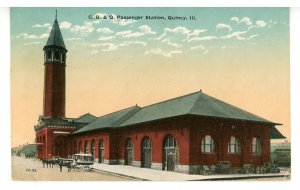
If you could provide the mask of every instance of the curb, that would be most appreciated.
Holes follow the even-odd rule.
[[[250,179],[267,178],[283,177],[283,178],[291,175],[266,175],[264,176],[243,176],[233,177],[229,177],[213,178],[193,180],[188,180],[191,181],[228,181],[237,180]]]
[[[111,172],[107,171],[94,168],[91,168],[92,170],[98,172],[107,174],[115,176],[121,177],[132,180],[137,181],[150,181],[150,180],[142,178],[135,177],[127,175],[117,173],[113,172]]]

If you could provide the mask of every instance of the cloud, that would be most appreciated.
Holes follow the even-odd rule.
[[[266,26],[268,24],[264,21],[262,20],[258,20],[254,23],[256,24],[251,26],[247,29],[250,30],[254,28],[262,28]]]
[[[140,30],[146,34],[156,34],[156,32],[155,31],[151,31],[153,30],[147,25],[143,25],[137,28],[141,29]]]
[[[190,50],[194,50],[198,49],[205,50],[206,49],[205,46],[201,45],[197,45],[199,46],[194,46],[190,48]]]
[[[266,26],[267,25],[265,21],[261,20],[257,20],[256,22],[256,26],[259,28],[262,28]]]
[[[130,41],[128,42],[124,42],[119,45],[120,47],[124,47],[132,45],[140,45],[145,46],[148,44],[146,42],[138,41]]]
[[[237,31],[232,33],[221,37],[221,39],[228,39],[236,37],[238,40],[244,40],[247,38],[240,36],[246,34],[247,31]]]
[[[219,37],[213,36],[204,36],[202,37],[195,37],[188,40],[188,42],[197,41],[207,41],[216,39]]]
[[[41,39],[48,38],[49,36],[49,34],[48,33],[44,33],[40,35],[37,35],[25,33],[20,33],[20,34],[15,37],[18,38],[22,38],[27,40],[30,39]]]
[[[146,55],[151,54],[161,55],[165,57],[171,58],[173,55],[174,54],[180,54],[183,52],[179,50],[165,51],[161,50],[163,49],[157,48],[156,49],[152,49],[148,51],[147,50],[144,54]]]
[[[115,32],[109,28],[105,27],[101,28],[99,28],[95,31],[99,32],[97,33],[110,34]]]
[[[59,25],[61,29],[69,29],[70,28],[72,24],[70,22],[64,21],[59,24]]]
[[[200,33],[207,32],[207,30],[205,29],[195,29],[186,35],[188,36],[184,39],[181,41],[186,41],[192,37],[196,37],[199,36]]]
[[[169,38],[164,39],[162,42],[165,43],[167,43],[168,45],[178,48],[182,46],[176,43],[172,43]]]
[[[248,40],[250,40],[259,36],[259,34],[252,34],[254,35],[250,35],[247,39]]]
[[[100,51],[106,51],[104,52],[112,51],[118,49],[118,46],[112,43],[98,43],[96,44],[90,44],[90,47],[99,48]]]
[[[231,26],[223,23],[220,23],[216,25],[216,29],[228,29],[229,32],[233,31],[232,30]]]
[[[100,51],[107,52],[119,49],[121,47],[127,47],[133,45],[137,45],[146,46],[147,44],[146,42],[138,41],[126,41],[128,42],[124,42],[120,44],[108,43],[100,43],[90,44],[89,46],[93,48],[97,48],[97,50],[93,50],[91,53],[91,54],[95,54],[99,52]]]
[[[137,32],[133,32],[132,30],[128,30],[120,32],[115,33],[117,34],[115,35],[120,36],[123,38],[128,38],[139,37],[149,34],[156,34],[156,32],[152,31],[150,27],[147,25],[143,25],[137,28],[141,31]]]
[[[83,25],[79,26],[81,25],[75,25],[72,27],[71,27],[70,31],[73,32],[78,32],[84,34],[90,33],[94,31],[93,23],[88,21],[85,21]]]
[[[134,20],[124,19],[122,19],[120,20],[119,20],[117,24],[121,26],[124,26],[129,25],[138,21]]]
[[[237,17],[231,17],[231,19],[230,20],[235,22],[238,23],[239,22],[239,18]]]
[[[50,23],[46,23],[44,24],[36,24],[31,27],[36,28],[46,28],[51,29],[51,25],[52,26]]]
[[[114,36],[108,36],[104,37],[99,37],[98,40],[101,41],[111,40],[116,37]]]
[[[63,40],[67,41],[71,41],[82,40],[82,38],[77,37],[74,37],[70,38],[66,38]]]
[[[168,32],[169,33],[174,33],[188,35],[186,34],[190,33],[190,30],[185,27],[179,26],[172,29],[173,28],[164,28],[164,32],[158,37],[154,39],[156,40],[160,40],[166,36]]]
[[[29,43],[24,43],[25,46],[32,45],[38,45],[42,43],[40,42],[27,42]]]
[[[250,18],[248,17],[243,17],[238,23],[238,24],[243,23],[249,26],[253,25],[252,24],[252,22]]]

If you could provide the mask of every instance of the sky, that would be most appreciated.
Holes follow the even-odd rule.
[[[58,8],[58,20],[67,50],[66,85],[66,117],[76,117],[88,113],[99,116],[135,105],[144,106],[175,97],[201,90],[205,93],[274,122],[284,124],[277,127],[290,140],[290,106],[289,39],[289,8],[284,8]],[[43,57],[43,47],[46,42],[55,18],[55,8],[11,8],[11,112],[12,146],[34,142],[34,132],[33,128],[42,112],[43,102],[43,76],[44,72]],[[129,19],[117,19],[117,15],[124,16],[144,16],[140,20]],[[157,16],[166,18],[162,20],[154,20],[145,19],[146,16]],[[172,20],[177,17],[187,17],[187,20]],[[116,19],[103,19],[103,16],[112,17]],[[189,20],[190,16],[194,16],[197,20]],[[97,16],[102,19],[89,19]]]

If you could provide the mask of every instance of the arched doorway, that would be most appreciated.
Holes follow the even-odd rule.
[[[64,147],[65,147],[65,141],[64,137],[60,136],[58,137],[56,137],[54,141],[54,152],[53,150],[54,155],[50,155],[53,156],[66,157],[65,152],[66,151]]]
[[[142,157],[141,162],[141,167],[146,168],[151,168],[152,156],[152,145],[151,140],[147,137],[143,139],[142,144],[141,159]]]
[[[104,142],[102,138],[99,142],[99,150],[98,154],[99,154],[98,158],[98,162],[101,163],[105,162],[104,161]]]
[[[176,164],[178,160],[178,155],[177,144],[176,139],[172,136],[166,136],[163,142],[163,170],[171,171],[175,171]]]
[[[131,140],[132,139],[128,139],[126,143],[125,150],[125,165],[132,165],[134,148],[133,144]]]

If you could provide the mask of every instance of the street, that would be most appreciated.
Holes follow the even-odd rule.
[[[53,168],[47,167],[43,168],[42,162],[36,159],[28,159],[21,157],[12,156],[12,180],[21,181],[128,181],[129,179],[117,176],[91,171],[92,172],[84,171],[77,171],[73,170],[69,173],[67,168],[64,166],[61,173],[59,167],[55,166]]]

